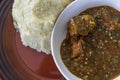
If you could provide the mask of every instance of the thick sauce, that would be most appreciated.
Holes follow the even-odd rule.
[[[69,70],[75,75],[83,79],[84,80],[111,80],[115,78],[120,75],[120,12],[110,7],[106,6],[102,6],[98,7],[92,8],[86,10],[73,18],[68,22],[68,31],[65,39],[61,45],[61,56],[64,63]]]

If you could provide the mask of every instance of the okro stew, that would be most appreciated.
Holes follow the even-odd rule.
[[[67,24],[67,32],[66,37],[62,43],[61,45],[61,49],[60,54],[61,52],[61,57],[64,63],[69,70],[75,75],[83,79],[84,80],[111,80],[115,78],[120,75],[120,12],[113,8],[108,6],[100,6],[98,7],[90,8],[84,11],[78,15],[69,20]]]

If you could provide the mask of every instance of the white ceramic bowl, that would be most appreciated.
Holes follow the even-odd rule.
[[[61,13],[56,22],[52,33],[51,41],[51,45],[52,55],[57,66],[60,71],[67,80],[81,80],[81,79],[72,74],[67,68],[64,64],[61,58],[60,53],[60,47],[62,42],[66,35],[66,25],[69,20],[73,17],[77,15],[81,12],[89,8],[92,8],[93,7],[106,5],[110,6],[120,11],[120,0],[76,0],[74,1],[64,9],[65,10]]]

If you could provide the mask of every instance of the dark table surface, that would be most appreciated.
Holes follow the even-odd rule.
[[[0,74],[0,80],[2,80],[2,76],[1,75],[3,74]],[[3,1],[5,0],[0,0],[0,5],[2,1]]]
[[[0,80],[2,80],[1,76],[2,77],[0,74]],[[3,0],[0,0],[0,4],[2,1]]]

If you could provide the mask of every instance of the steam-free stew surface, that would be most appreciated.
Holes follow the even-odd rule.
[[[69,70],[75,75],[83,79],[84,80],[111,80],[119,76],[120,74],[120,12],[113,8],[106,6],[99,6],[101,7],[96,7],[88,9],[81,13],[77,16],[73,17],[67,24],[67,32],[68,30],[66,37],[61,45],[61,56],[64,63]]]

